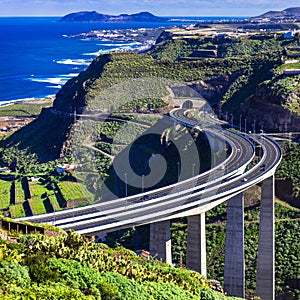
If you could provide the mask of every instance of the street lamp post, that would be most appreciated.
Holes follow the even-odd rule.
[[[127,173],[124,173],[125,181],[125,199],[126,197],[125,204],[127,210],[127,198],[128,194],[127,185]]]
[[[256,121],[254,118],[253,125],[253,133],[255,133]]]
[[[125,196],[127,199],[128,194],[127,185],[127,173],[124,174],[125,180]]]
[[[247,120],[245,117],[244,121],[244,125],[245,135],[247,132]]]
[[[194,177],[195,173],[194,175],[195,171],[195,164],[192,164],[192,177]]]
[[[142,193],[144,193],[144,175],[142,175]]]
[[[177,170],[178,182],[180,182],[180,162],[177,162]],[[178,186],[178,194],[180,190],[179,185],[176,186]]]
[[[239,118],[239,123],[240,133],[242,130],[242,126],[241,128],[242,124],[242,115],[240,115]]]

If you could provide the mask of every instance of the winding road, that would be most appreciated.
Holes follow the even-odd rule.
[[[98,203],[84,207],[17,219],[22,220],[55,224],[65,230],[74,230],[81,234],[92,235],[102,232],[108,232],[131,227],[187,216],[195,215],[205,212],[267,178],[273,174],[281,159],[281,148],[276,142],[264,135],[250,134],[246,136],[227,130],[222,130],[217,126],[207,123],[201,123],[186,116],[186,109],[179,108],[170,111],[170,118],[184,126],[204,131],[208,138],[222,142],[226,141],[226,145],[232,150],[225,160],[208,171],[192,178],[158,189],[136,195]],[[254,161],[255,153],[255,145],[260,148],[259,158]]]

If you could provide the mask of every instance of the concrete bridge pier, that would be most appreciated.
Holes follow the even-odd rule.
[[[187,269],[193,270],[198,272],[202,274],[203,276],[207,277],[206,256],[206,243],[205,220],[205,213],[201,213],[201,214],[193,216],[188,216],[188,225],[187,242],[186,265]]]
[[[245,274],[244,251],[244,200],[243,193],[240,193],[227,201],[227,217],[226,230],[225,253],[224,283],[224,289],[226,293],[230,296],[234,296],[244,298],[245,296]]]
[[[150,246],[149,248],[150,254],[158,259],[161,259],[162,261],[172,265],[171,241],[170,221],[171,220],[166,220],[168,221],[163,221],[150,224]]]
[[[262,183],[262,191],[260,213],[259,239],[258,246],[257,268],[256,283],[256,295],[260,297],[263,300],[275,300],[275,260],[274,256],[275,250],[274,223],[274,199],[275,195],[274,186],[274,174],[272,176],[266,179]]]

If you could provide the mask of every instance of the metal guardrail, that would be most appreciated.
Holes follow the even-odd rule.
[[[53,217],[55,217],[55,224],[65,229],[73,229],[83,234],[90,234],[94,232],[113,230],[169,219],[180,216],[187,215],[201,206],[204,207],[214,201],[218,204],[258,183],[268,177],[274,172],[280,161],[282,153],[279,145],[270,138],[263,136],[251,135],[261,146],[263,150],[263,154],[258,164],[257,164],[243,174],[231,177],[238,172],[241,168],[245,168],[253,159],[254,155],[254,146],[249,139],[235,132],[230,132],[230,134],[234,134],[248,143],[252,150],[252,156],[242,165],[228,173],[211,182],[207,182],[194,186],[188,185],[200,179],[212,172],[216,172],[220,166],[216,166],[214,169],[187,180],[166,187],[140,194],[92,205],[88,207],[77,208],[50,214],[36,216],[18,219],[40,222],[42,221],[53,223]],[[271,151],[275,155],[274,159],[268,167],[261,171],[261,167],[270,156],[269,150],[273,147]],[[167,192],[179,186],[186,188],[184,189],[177,189],[177,192],[169,193]],[[144,202],[145,196],[153,196]],[[228,162],[233,155],[232,153],[226,160]],[[246,181],[240,181],[244,178],[250,178]],[[82,215],[74,216],[75,212]],[[231,188],[226,189],[232,185],[236,185]],[[188,123],[181,120],[180,123]],[[194,127],[191,122],[189,126]],[[89,209],[94,210],[89,213]],[[267,144],[270,149],[266,148]],[[234,145],[231,145],[232,150]]]

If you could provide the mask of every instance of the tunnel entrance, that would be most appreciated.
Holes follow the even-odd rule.
[[[184,103],[182,103],[181,107],[185,109],[192,109],[193,107],[193,102],[190,100],[185,101]]]

